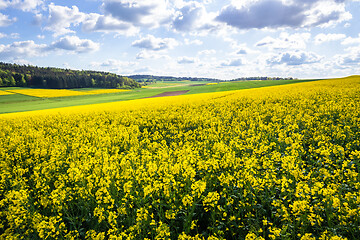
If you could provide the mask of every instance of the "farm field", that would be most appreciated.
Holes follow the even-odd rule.
[[[66,91],[71,93],[75,92],[75,96],[50,97],[32,96],[22,94],[0,95],[0,114],[3,113],[17,112],[38,110],[55,108],[82,105],[102,103],[118,101],[124,101],[154,96],[169,91],[188,91],[187,94],[191,94],[213,92],[234,90],[252,88],[264,87],[276,85],[289,84],[307,81],[305,80],[278,80],[274,81],[264,81],[230,82],[213,85],[197,86],[190,86],[193,85],[203,84],[207,82],[191,82],[187,81],[169,82],[161,82],[148,85],[144,88],[128,91],[120,90],[120,92],[109,92],[109,90],[115,91],[116,89],[108,89],[106,94],[91,94],[94,93],[101,93],[105,89],[99,89],[95,90],[90,88],[67,90]],[[36,89],[22,88],[18,87],[14,88],[1,88],[1,92],[7,93],[35,91],[36,95]]]
[[[0,239],[294,239],[356,239],[360,232],[360,75],[347,78],[324,80],[250,89],[190,94],[171,97],[151,98],[5,114],[0,114],[0,217]],[[222,88],[220,83],[208,88]]]

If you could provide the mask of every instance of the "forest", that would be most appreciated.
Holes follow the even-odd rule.
[[[0,87],[10,87],[14,86],[21,87],[33,87],[57,89],[86,88],[111,88],[128,89],[140,87],[140,84],[130,78],[112,73],[87,70],[75,70],[46,67],[46,68],[28,65],[22,65],[0,62]]]

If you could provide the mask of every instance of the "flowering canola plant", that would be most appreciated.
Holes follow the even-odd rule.
[[[157,98],[0,115],[0,239],[6,239],[304,239],[356,239],[360,234],[360,77],[352,77],[246,90]]]
[[[15,89],[13,90],[9,90],[6,92],[11,93],[16,93],[31,96],[45,98],[57,97],[74,96],[85,95],[96,94],[113,93],[129,91],[130,90],[116,89],[101,89],[86,91],[81,91],[62,89]]]

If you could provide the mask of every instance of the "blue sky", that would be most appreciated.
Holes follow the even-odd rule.
[[[88,69],[115,72],[122,75],[145,74],[202,77],[211,77],[223,79],[230,79],[247,76],[272,76],[306,78],[316,78],[339,77],[360,73],[360,0],[232,0],[104,0],[55,1],[39,0],[0,0],[0,61],[34,65],[76,69]]]

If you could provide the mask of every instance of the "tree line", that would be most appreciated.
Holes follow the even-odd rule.
[[[64,69],[49,67],[40,67],[28,65],[22,65],[0,62],[0,87],[10,87],[14,86],[23,87],[35,87],[61,89],[82,88],[116,88],[127,89],[140,87],[139,83],[130,78],[107,72],[103,72],[87,70],[76,70]]]
[[[258,77],[260,76],[254,77],[242,77],[234,79],[228,80],[222,80],[214,78],[206,78],[186,77],[182,77],[164,76],[144,75],[132,75],[128,77],[130,77],[138,82],[147,83],[162,81],[185,81],[183,80],[192,81],[205,81],[212,82],[233,81],[241,81],[262,80],[295,80],[295,78],[289,77],[284,78],[282,77]]]
[[[145,82],[172,81],[207,81],[216,82],[221,81],[221,80],[213,78],[206,78],[188,77],[182,77],[164,76],[145,75],[132,75],[129,77],[139,82],[147,83]]]
[[[266,77],[243,77],[230,80],[231,81],[241,81],[258,80],[296,80],[296,78],[289,77],[285,78],[281,77],[268,77],[264,76]]]

